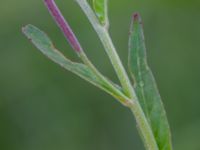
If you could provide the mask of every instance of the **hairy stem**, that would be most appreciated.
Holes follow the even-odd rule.
[[[110,37],[108,32],[104,26],[100,25],[98,19],[89,5],[86,0],[76,0],[76,1],[80,6],[84,12],[91,23],[93,27],[97,33],[109,57],[117,75],[120,81],[122,86],[125,93],[132,101],[129,105],[128,105],[131,110],[133,113],[136,119],[136,121],[144,143],[147,150],[158,150],[158,147],[154,136],[151,128],[140,105],[138,99],[129,79],[127,74],[118,55]]]
[[[138,130],[140,133],[142,139],[144,143],[146,149],[149,150],[159,150],[154,136],[151,128],[150,125],[149,125],[144,113],[138,101],[134,102],[136,103],[131,104],[129,108],[130,108],[130,109],[133,113],[136,119]]]
[[[96,16],[93,11],[89,5],[86,0],[76,0],[86,15],[97,33],[98,34],[101,41],[102,42],[105,49],[117,74],[123,88],[125,93],[128,97],[134,97],[136,96],[132,94],[132,86],[130,81],[124,68],[118,55],[110,37],[108,32],[106,28],[100,24]]]

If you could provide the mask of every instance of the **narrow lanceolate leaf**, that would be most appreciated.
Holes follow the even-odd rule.
[[[131,27],[129,43],[129,66],[132,76],[134,80],[135,87],[134,87],[140,103],[147,119],[151,127],[158,146],[160,150],[172,150],[171,140],[171,136],[167,118],[166,115],[156,84],[154,78],[150,69],[147,63],[146,52],[146,50],[144,40],[143,29],[141,20],[140,16],[137,13],[133,15],[133,21]]]
[[[93,4],[94,10],[99,20],[102,25],[108,26],[109,23],[108,22],[107,6],[108,0],[93,0]]]
[[[97,84],[96,78],[87,66],[84,65],[79,63],[75,63],[66,58],[65,56],[56,49],[47,35],[43,32],[39,30],[39,29],[32,25],[28,25],[24,27],[23,27],[22,31],[33,44],[45,55],[50,59],[64,68],[70,71],[91,82],[95,84]]]
[[[99,77],[97,77],[89,67],[83,64],[73,62],[68,59],[61,53],[56,49],[47,35],[43,32],[34,26],[32,25],[28,25],[24,27],[23,27],[22,31],[31,42],[45,55],[50,59],[61,66],[67,70],[72,72],[89,82],[103,90],[110,94],[121,102],[123,103],[123,99],[121,97],[120,93],[112,88],[106,83],[102,81]],[[114,83],[113,86],[115,86]]]

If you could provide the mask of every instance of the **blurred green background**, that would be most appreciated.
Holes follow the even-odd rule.
[[[22,26],[30,23],[35,25],[48,33],[55,44],[64,54],[73,60],[78,61],[76,56],[51,18],[41,0],[0,0],[0,149],[3,150],[144,150],[142,143],[136,130],[134,119],[130,111],[122,106],[110,96],[89,84],[71,73],[64,70],[44,57],[40,52],[36,50],[22,34],[21,29]],[[127,44],[131,14],[135,11],[140,12],[143,18],[146,41],[148,49],[148,59],[156,79],[165,105],[172,131],[173,139],[175,150],[200,150],[200,85],[200,12],[200,0],[194,0],[186,1],[178,0],[110,0],[109,5],[110,11],[110,19],[111,27],[110,32],[114,42],[125,66],[127,66]],[[116,77],[102,46],[95,33],[82,12],[73,0],[56,0],[57,3],[79,39],[88,55],[100,70],[109,77],[118,82]]]

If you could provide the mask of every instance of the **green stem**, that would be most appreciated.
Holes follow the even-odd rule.
[[[82,52],[78,52],[79,56],[86,66],[87,65],[93,72],[102,82],[104,86],[107,90],[106,91],[114,97],[121,103],[125,106],[129,106],[129,105],[131,102],[131,100],[121,91],[116,87],[117,85],[116,86],[110,81],[101,74],[92,63],[88,58],[86,54],[85,54],[83,50]]]
[[[134,103],[130,104],[129,109],[130,107],[130,109],[133,113],[136,119],[138,130],[144,143],[146,149],[149,150],[159,150],[154,136],[151,128],[149,124],[141,107],[138,101],[137,101]]]
[[[144,143],[147,150],[158,150],[158,147],[154,136],[151,127],[148,122],[142,109],[135,92],[133,88],[126,72],[123,66],[114,46],[108,32],[106,28],[100,25],[98,19],[89,5],[86,0],[76,0],[84,12],[91,23],[93,27],[97,33],[109,57],[117,75],[120,81],[123,88],[125,94],[129,97],[130,97],[131,101],[128,101],[128,107],[130,108],[134,115],[136,119],[137,125],[138,123],[139,132],[140,132]]]
[[[86,0],[76,0],[88,18],[95,30],[99,36],[100,39],[103,44],[106,51],[117,74],[123,88],[125,93],[128,97],[134,97],[136,96],[132,94],[132,86],[130,82],[126,72],[117,53],[110,37],[108,32],[106,28],[100,24],[96,16],[93,11],[89,5]]]

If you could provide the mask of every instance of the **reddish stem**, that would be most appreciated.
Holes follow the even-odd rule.
[[[55,0],[44,0],[44,2],[50,13],[61,30],[68,41],[72,47],[76,52],[81,52],[82,50],[82,48],[79,42],[73,32],[69,25],[63,16],[59,9],[54,1]]]

